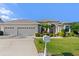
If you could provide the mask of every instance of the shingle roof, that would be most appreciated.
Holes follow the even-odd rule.
[[[43,19],[38,21],[39,23],[48,22],[58,22],[60,21],[49,19]]]
[[[37,22],[58,22],[60,21],[49,19],[43,19],[39,21]]]
[[[29,20],[14,20],[6,22],[3,24],[39,24],[37,22]]]

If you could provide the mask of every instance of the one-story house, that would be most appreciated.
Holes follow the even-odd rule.
[[[53,33],[57,33],[63,29],[68,28],[69,28],[69,33],[70,31],[70,27],[71,23],[64,23],[54,20],[49,20],[48,18],[48,20],[34,21],[29,20],[25,19],[27,20],[23,19],[13,20],[12,21],[2,22],[1,18],[0,21],[1,21],[0,24],[0,30],[4,32],[5,35],[9,35],[20,36],[34,36],[35,33],[42,32],[42,27],[40,26],[39,25],[43,23],[47,23],[47,24],[55,27],[52,28],[48,30]]]

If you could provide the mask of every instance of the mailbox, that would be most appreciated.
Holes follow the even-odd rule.
[[[50,42],[50,36],[46,35],[45,36],[44,34],[43,39],[45,42]]]

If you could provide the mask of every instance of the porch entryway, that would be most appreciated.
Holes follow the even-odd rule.
[[[40,25],[38,25],[38,30],[39,28],[38,32],[40,33],[43,33],[47,31],[49,33],[51,33],[55,34],[56,32],[56,26],[53,24],[49,25],[47,25],[51,27],[47,27],[49,28],[47,30],[43,27]]]

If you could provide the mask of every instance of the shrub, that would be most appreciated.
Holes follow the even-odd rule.
[[[55,34],[51,33],[49,35],[50,37],[54,37],[52,36]]]
[[[36,38],[37,37],[40,37],[40,33],[35,33]]]
[[[58,36],[56,35],[58,34],[53,34],[54,37]]]
[[[48,35],[49,37],[49,33],[43,33],[43,35]]]
[[[51,33],[35,33],[35,36],[38,37],[43,37],[43,35],[47,35],[51,37],[56,36],[55,34]]]
[[[68,36],[71,36],[69,37],[74,36],[75,36],[74,32],[70,32]]]
[[[68,37],[73,37],[71,36],[77,37],[78,35],[73,32],[69,32],[71,33],[66,33],[67,38]]]
[[[70,37],[70,33],[66,32],[65,33],[65,37]]]
[[[0,31],[0,36],[3,35],[3,31]]]
[[[43,34],[41,32],[40,37],[43,37]]]
[[[63,29],[59,32],[58,33],[57,35],[60,36],[65,37],[66,34],[64,30]]]
[[[38,37],[43,37],[43,34],[41,33],[35,33],[35,36]]]

